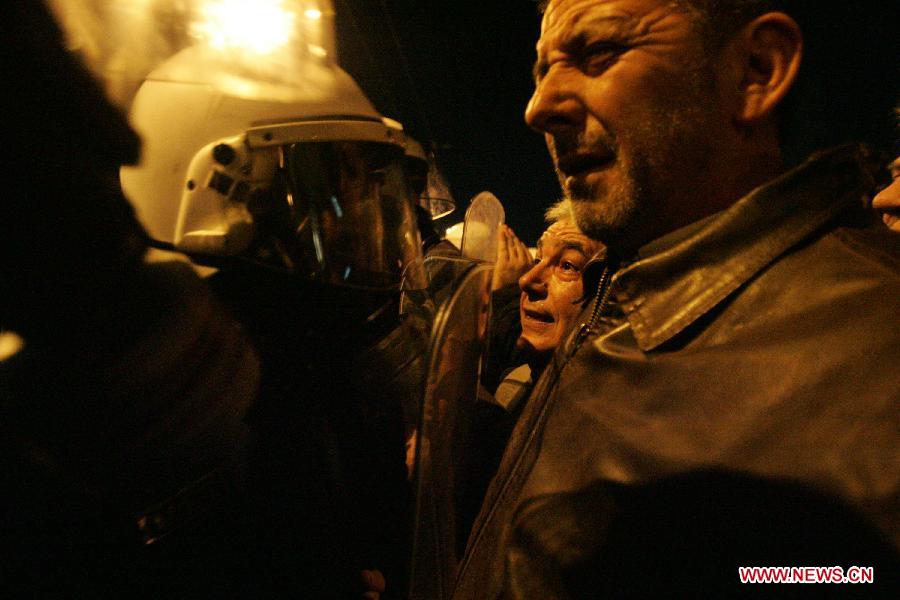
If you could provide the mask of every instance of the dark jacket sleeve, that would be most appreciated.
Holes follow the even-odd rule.
[[[516,342],[521,334],[521,326],[519,312],[520,291],[517,285],[510,284],[492,293],[491,302],[491,320],[488,344],[488,357],[483,369],[481,382],[489,392],[493,393],[502,379],[504,372],[511,367],[516,366],[524,361],[518,359],[520,353],[516,346]]]

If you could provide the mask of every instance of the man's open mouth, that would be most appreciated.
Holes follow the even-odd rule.
[[[558,169],[566,176],[574,176],[603,168],[612,163],[613,159],[612,155],[589,153],[573,153],[558,157],[557,162]]]

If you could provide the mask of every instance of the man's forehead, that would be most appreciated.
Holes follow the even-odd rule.
[[[665,0],[551,0],[547,6],[543,16],[541,31],[542,35],[556,30],[561,27],[579,26],[596,22],[608,21],[612,23],[638,17],[662,5],[670,3]]]
[[[672,0],[551,0],[546,9],[542,20],[541,35],[537,43],[537,54],[541,55],[566,42],[588,34],[599,28],[604,28],[624,34],[640,27],[641,18],[656,8],[670,5]]]

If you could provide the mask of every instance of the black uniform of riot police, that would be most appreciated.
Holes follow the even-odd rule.
[[[0,589],[3,593],[160,595],[294,595],[304,597],[352,597],[359,593],[359,569],[380,569],[402,589],[406,490],[402,423],[397,397],[371,392],[391,377],[377,350],[396,328],[396,298],[367,299],[240,264],[220,270],[211,288],[182,263],[144,264],[147,239],[117,185],[117,166],[137,160],[138,140],[84,69],[63,49],[57,27],[38,1],[3,7],[2,78],[16,84],[16,106],[6,117],[16,127],[4,137],[5,182],[0,205],[0,330],[17,332],[26,342],[22,350],[0,364],[0,478]]]

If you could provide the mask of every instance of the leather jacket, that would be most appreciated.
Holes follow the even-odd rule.
[[[520,418],[474,525],[458,575],[454,598],[496,598],[503,586],[505,552],[517,510],[535,497],[578,490],[599,479],[626,485],[707,467],[798,481],[841,497],[863,511],[896,544],[900,544],[900,410],[896,366],[900,360],[900,238],[874,219],[865,205],[871,182],[860,148],[853,146],[829,150],[745,196],[727,210],[646,246],[635,261],[600,279],[597,298],[545,370]]]

